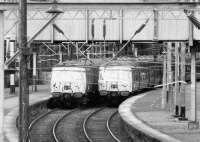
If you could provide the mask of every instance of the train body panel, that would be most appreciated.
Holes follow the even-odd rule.
[[[139,68],[137,69],[139,73],[139,89],[147,88],[149,84],[149,82],[148,69],[146,68]],[[133,81],[133,85],[135,82],[136,81]]]
[[[153,84],[153,86],[158,85],[162,83],[163,73],[161,69],[159,70],[154,70],[154,76],[152,76],[156,79],[155,80]]]
[[[52,70],[51,87],[51,92],[54,93],[80,93],[84,94],[86,91],[86,70],[84,68],[72,67],[54,67]]]
[[[140,73],[138,69],[133,69],[132,72],[132,79],[133,77],[132,81],[133,79],[132,85],[133,83],[132,87],[133,85],[132,90],[133,91],[135,91],[140,89]]]
[[[99,82],[99,87],[100,95],[104,96],[108,95],[113,96],[127,96],[135,93],[146,88],[150,88],[161,83],[162,79],[162,73],[161,68],[157,68],[157,66],[158,65],[149,63],[150,64],[144,63],[140,64],[136,62],[131,62],[123,61],[119,64],[114,62],[115,63],[111,63],[111,65],[101,66],[99,70],[99,79],[98,84]]]
[[[121,66],[110,66],[106,67],[100,67],[99,75],[99,79],[98,84],[99,82],[99,87],[100,95],[107,95],[106,91],[107,92],[109,92],[113,94],[114,92],[119,93],[123,96],[124,95],[128,95],[132,90],[132,72],[131,67]]]
[[[73,96],[77,98],[79,98],[90,93],[93,93],[98,91],[98,70],[97,68],[89,67],[78,67],[64,66],[62,67],[55,67],[52,69],[51,86],[51,92],[54,97],[57,96],[65,95],[65,97],[69,95],[69,96]]]
[[[92,68],[86,68],[86,80],[87,88],[86,92],[94,93],[98,92],[98,68],[94,67],[96,68],[90,67]]]
[[[152,86],[154,86],[154,84],[156,81],[155,77],[156,73],[155,70],[149,70],[149,84],[150,88]]]

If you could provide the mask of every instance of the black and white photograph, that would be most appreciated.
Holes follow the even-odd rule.
[[[0,142],[200,142],[200,85],[198,81],[200,81],[200,0],[0,0]]]

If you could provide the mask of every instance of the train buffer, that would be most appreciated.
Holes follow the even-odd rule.
[[[186,117],[189,120],[181,121],[173,116],[173,113],[166,110],[161,109],[161,93],[162,89],[158,89],[145,93],[140,96],[135,96],[136,98],[138,97],[138,99],[134,99],[134,97],[130,98],[121,104],[119,108],[119,112],[121,111],[120,115],[123,119],[124,120],[128,122],[132,121],[131,123],[127,123],[129,124],[146,135],[155,138],[160,141],[169,142],[173,141],[176,142],[199,142],[200,140],[200,128],[195,125],[192,125],[190,119],[190,85],[186,85]],[[200,105],[198,105],[197,109],[197,119],[199,122],[200,118]],[[128,113],[126,113],[130,115],[125,115],[126,111],[125,109],[129,110],[130,113],[131,111],[132,116]],[[200,83],[197,83],[197,89],[200,87]],[[197,103],[198,104],[200,103],[200,98],[198,98]],[[132,129],[126,129],[129,131],[132,133],[135,131],[130,131]],[[141,138],[141,134],[137,135]],[[127,108],[129,107],[130,109]],[[136,135],[138,134],[137,132]]]

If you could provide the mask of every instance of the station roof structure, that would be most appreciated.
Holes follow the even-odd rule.
[[[171,3],[176,2],[187,2],[187,0],[57,0],[58,3],[168,3],[173,2]],[[48,2],[46,1],[52,2],[52,0],[41,0],[44,1]],[[38,1],[36,0],[29,0],[32,1]],[[194,2],[196,2],[200,1],[198,0],[196,1]]]
[[[200,0],[195,0],[191,2],[192,1],[184,0],[57,0],[58,3],[72,3],[77,4],[94,3],[110,4],[131,3],[129,4],[140,3],[142,4],[147,3],[151,3],[149,4],[154,3],[199,3],[200,1]],[[55,0],[27,0],[28,3],[51,3]],[[20,0],[15,0],[9,1],[11,0],[0,0],[0,3],[15,3],[19,1]]]

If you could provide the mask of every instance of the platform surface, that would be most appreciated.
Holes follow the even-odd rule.
[[[170,112],[166,110],[162,110],[161,107],[161,89],[158,89],[145,93],[145,95],[137,100],[131,107],[132,112],[134,112],[136,116],[139,120],[141,120],[147,125],[161,132],[181,141],[186,142],[200,142],[200,128],[198,129],[188,129],[188,123],[189,121],[180,121],[176,118],[172,117],[173,113]],[[186,85],[186,111],[187,109],[186,115],[186,119],[187,117],[190,121],[190,112],[189,113],[190,105],[190,85]],[[198,108],[197,106],[198,111],[197,115],[198,117],[198,121],[200,121],[200,96],[199,98],[200,92],[200,83],[198,83],[197,86],[197,100]]]
[[[15,94],[10,94],[10,91],[8,87],[4,92],[5,92],[4,97],[5,97],[4,104],[4,110],[5,114],[4,121],[4,142],[18,142],[18,131],[16,128],[16,118],[18,114],[19,98],[19,88],[16,88],[16,90]],[[29,91],[30,96],[29,99],[29,103],[32,104],[42,100],[48,99],[50,96],[50,90],[49,85],[38,85],[38,90],[37,92],[33,92],[32,90],[32,86],[30,86]]]

